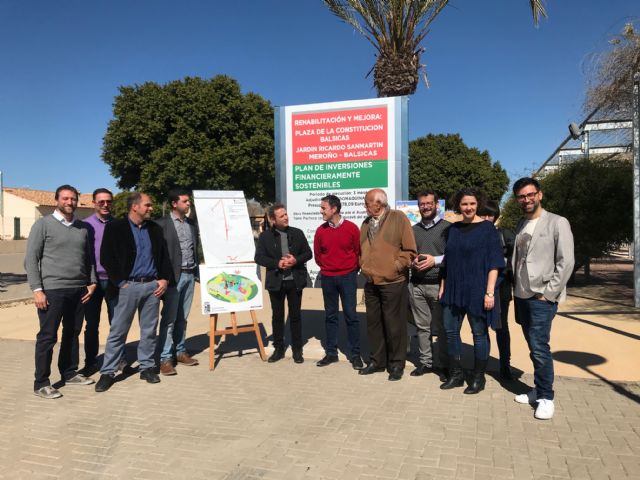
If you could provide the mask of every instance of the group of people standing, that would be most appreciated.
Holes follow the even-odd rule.
[[[313,249],[320,272],[326,319],[325,356],[315,364],[321,368],[337,362],[338,302],[342,303],[348,338],[348,359],[361,376],[387,371],[390,382],[400,380],[404,373],[407,354],[407,323],[410,308],[418,336],[419,362],[410,375],[438,374],[442,390],[462,387],[465,383],[460,332],[465,315],[469,321],[473,336],[474,366],[463,393],[475,395],[485,388],[485,375],[490,350],[489,327],[496,331],[500,362],[500,375],[505,380],[512,380],[508,315],[509,304],[514,297],[516,322],[521,325],[534,367],[534,387],[529,393],[515,396],[515,402],[535,404],[535,418],[548,419],[554,415],[553,364],[549,345],[552,322],[573,270],[573,238],[568,220],[541,208],[543,193],[537,180],[525,176],[514,183],[513,192],[523,214],[515,232],[494,226],[501,212],[496,204],[487,202],[479,188],[462,188],[452,199],[453,209],[462,219],[452,224],[439,216],[437,193],[428,189],[416,197],[422,220],[412,227],[405,214],[389,207],[386,193],[380,189],[369,190],[364,199],[367,216],[360,229],[341,215],[341,201],[333,194],[321,199],[320,206],[323,222],[315,232]],[[304,362],[301,315],[302,290],[307,284],[306,261],[312,258],[312,252],[302,231],[290,225],[284,204],[275,204],[267,211],[272,227],[260,234],[254,261],[267,269],[266,288],[271,299],[274,350],[268,362],[280,361],[285,355],[284,337],[285,297],[288,302],[293,360],[298,364]],[[363,276],[370,360],[364,365],[360,353],[359,326],[356,311],[357,272]]]
[[[371,189],[363,198],[367,216],[360,228],[341,215],[341,201],[335,194],[322,197],[320,207],[323,223],[316,229],[312,251],[302,230],[290,226],[286,206],[276,203],[266,211],[271,225],[258,238],[254,262],[266,268],[265,287],[269,294],[272,311],[273,352],[268,361],[274,363],[284,358],[285,299],[290,321],[293,362],[304,363],[301,310],[302,292],[309,281],[305,263],[314,256],[318,266],[325,308],[325,356],[315,364],[322,368],[338,361],[339,302],[342,306],[348,337],[348,360],[361,376],[387,371],[390,382],[402,379],[407,356],[407,320],[413,316],[419,343],[419,362],[410,375],[438,374],[442,390],[464,386],[460,330],[466,315],[473,334],[474,367],[463,393],[476,394],[483,390],[490,347],[488,328],[496,329],[502,379],[511,380],[508,308],[513,295],[516,320],[521,326],[533,361],[535,389],[515,397],[516,402],[536,404],[535,418],[548,419],[554,415],[553,364],[549,344],[551,324],[573,268],[573,239],[568,220],[541,208],[543,193],[536,179],[525,177],[514,183],[513,192],[523,214],[515,232],[494,227],[501,212],[475,188],[462,188],[452,199],[453,209],[462,219],[452,224],[439,216],[437,193],[429,189],[416,196],[422,220],[412,227],[405,213],[390,208],[383,189]],[[151,221],[153,206],[148,195],[136,191],[129,194],[125,219],[112,218],[113,194],[104,188],[93,191],[94,214],[83,222],[74,217],[79,195],[75,187],[64,185],[55,190],[56,211],[33,224],[24,262],[41,326],[36,341],[34,394],[44,398],[57,398],[63,395],[50,384],[50,367],[59,324],[63,325],[58,367],[65,385],[93,385],[92,374],[97,372],[98,332],[102,303],[106,303],[110,327],[96,392],[105,392],[116,382],[116,374],[128,365],[123,347],[136,311],[141,325],[137,356],[141,378],[151,384],[160,382],[155,359],[160,358],[159,374],[176,375],[176,365],[193,366],[198,364],[185,348],[186,326],[198,273],[198,228],[187,215],[191,206],[188,192],[176,190],[169,193],[170,215]],[[363,276],[370,360],[365,365],[360,354],[360,328],[356,310],[358,272]],[[85,367],[79,371],[79,336],[85,318]]]
[[[170,214],[155,221],[151,221],[153,206],[149,196],[139,192],[131,192],[127,199],[128,215],[119,220],[112,216],[113,194],[103,187],[93,192],[94,214],[83,221],[75,217],[79,194],[72,185],[62,185],[55,192],[56,209],[53,214],[39,219],[32,227],[27,244],[25,267],[39,317],[40,329],[36,338],[34,394],[51,400],[63,396],[50,382],[52,355],[59,327],[62,322],[62,335],[58,364],[64,385],[91,385],[95,381],[89,377],[98,371],[99,325],[103,301],[106,305],[110,325],[99,379],[95,386],[96,392],[105,392],[116,382],[116,374],[128,366],[125,352],[126,339],[136,311],[139,317],[140,337],[137,353],[141,378],[149,383],[161,382],[156,369],[156,354],[160,359],[160,374],[176,375],[175,365],[195,366],[199,363],[188,354],[185,345],[187,315],[190,309],[198,270],[196,225],[187,216],[190,206],[189,192],[178,190],[169,192]],[[79,370],[79,336],[84,322],[85,326],[84,342],[85,366]]]

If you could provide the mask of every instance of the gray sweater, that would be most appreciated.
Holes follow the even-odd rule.
[[[76,288],[85,286],[96,281],[95,267],[92,263],[91,247],[86,226],[82,221],[76,220],[72,225],[67,227],[51,215],[49,215],[38,220],[32,227],[29,235],[24,263],[29,285],[32,290],[41,289],[45,290],[67,288]]]

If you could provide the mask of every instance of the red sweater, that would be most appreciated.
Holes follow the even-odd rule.
[[[339,227],[335,228],[330,226],[328,222],[323,223],[316,231],[314,239],[314,255],[316,264],[320,267],[322,275],[331,276],[345,275],[358,269],[358,262],[360,251],[360,232],[358,227],[354,223],[344,219]]]

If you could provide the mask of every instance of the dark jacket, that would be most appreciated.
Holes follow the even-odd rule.
[[[266,277],[265,288],[270,291],[278,291],[281,289],[283,274],[288,272],[278,268],[278,263],[282,256],[280,237],[281,233],[276,228],[271,228],[261,233],[258,239],[254,261],[259,265],[266,267]],[[306,262],[312,258],[312,253],[306,238],[302,230],[292,227],[288,227],[286,232],[290,254],[296,258],[296,263],[291,270],[296,287],[300,290],[307,286],[308,278],[306,266]]]
[[[128,280],[132,271],[137,253],[135,242],[128,217],[117,219],[110,222],[106,225],[100,253],[101,262],[109,277],[109,293],[113,295],[117,291],[117,287],[120,282]],[[152,247],[153,260],[158,274],[158,279],[171,280],[173,274],[166,245],[161,227],[150,220],[147,224]]]
[[[164,238],[166,242],[168,253],[172,268],[173,274],[170,284],[175,285],[178,281],[181,273],[182,265],[182,251],[173,219],[170,214],[155,220],[155,221],[162,229]],[[193,257],[197,267],[198,265],[197,245],[198,239],[198,229],[194,222],[189,217],[185,220],[190,227],[193,240]],[[197,277],[197,268],[195,272]]]

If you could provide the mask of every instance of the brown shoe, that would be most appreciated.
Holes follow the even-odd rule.
[[[173,363],[170,359],[166,361],[162,361],[160,365],[160,373],[163,375],[167,376],[176,375],[177,373],[174,367],[173,368]]]
[[[177,362],[186,366],[195,366],[199,364],[198,360],[195,359],[191,357],[188,353],[184,352],[185,353],[179,353],[177,356]]]

